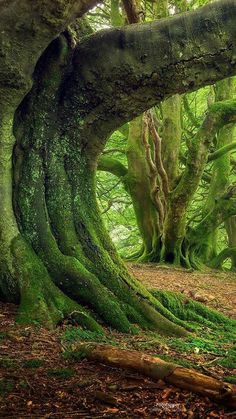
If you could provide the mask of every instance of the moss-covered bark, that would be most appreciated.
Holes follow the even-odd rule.
[[[236,246],[236,216],[234,216],[226,220],[225,225],[228,237],[228,242],[229,248],[235,248]],[[230,257],[231,257],[231,269],[235,271],[236,269],[236,253],[234,252],[233,251]]]
[[[203,221],[196,227],[195,232],[190,234],[192,256],[194,254],[198,261],[198,263],[195,258],[195,264],[206,264],[211,263],[211,260],[215,259],[217,255],[217,242],[218,228],[223,222],[229,218],[230,214],[230,208],[228,215],[226,209],[230,206],[231,209],[234,205],[227,202],[224,208],[224,214],[222,214],[221,207],[219,203],[219,199],[226,192],[229,185],[229,178],[231,166],[230,163],[230,151],[232,147],[234,135],[234,124],[229,123],[224,125],[218,130],[215,141],[216,141],[216,151],[209,156],[208,161],[213,161],[212,175],[207,199],[203,208]],[[235,92],[235,81],[233,77],[219,82],[216,84],[215,93],[215,101],[220,103],[228,100],[233,100]]]
[[[52,326],[68,315],[75,317],[82,326],[101,331],[100,321],[123,331],[135,331],[137,326],[154,329],[163,333],[185,335],[184,323],[167,309],[136,280],[129,275],[119,258],[103,226],[95,197],[95,173],[97,161],[109,133],[117,127],[167,95],[193,89],[236,72],[236,63],[231,60],[235,50],[235,30],[234,21],[235,1],[225,1],[188,15],[161,22],[119,30],[109,30],[92,36],[81,42],[75,50],[65,34],[53,41],[41,57],[34,72],[32,90],[23,98],[31,83],[31,71],[42,50],[72,18],[82,13],[87,4],[57,0],[56,4],[36,2],[32,11],[33,21],[29,18],[28,2],[11,2],[0,6],[3,11],[0,18],[6,30],[0,31],[3,39],[1,54],[4,58],[0,73],[1,105],[0,181],[2,218],[0,223],[1,269],[0,282],[1,298],[14,302],[20,302],[19,317],[21,321],[38,321]],[[213,18],[215,23],[212,28],[207,28],[207,36],[202,34],[208,18]],[[215,35],[215,26],[224,28],[224,37]],[[172,40],[171,51],[165,52],[170,35]],[[12,132],[14,113],[17,107],[14,123],[14,137]],[[209,66],[209,73],[205,72],[205,65]],[[19,14],[20,25],[15,25]],[[166,72],[164,85],[162,71]]]

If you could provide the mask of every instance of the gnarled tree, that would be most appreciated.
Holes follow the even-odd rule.
[[[184,325],[138,282],[128,274],[121,262],[104,228],[95,198],[95,176],[97,161],[108,137],[113,130],[170,95],[189,91],[236,73],[236,31],[235,24],[236,0],[220,1],[191,13],[177,16],[160,22],[102,31],[83,40],[75,47],[65,27],[93,3],[73,1],[34,2],[33,9],[29,0],[0,3],[1,18],[0,113],[1,128],[0,163],[1,218],[0,223],[0,299],[20,303],[19,321],[37,320],[52,326],[69,314],[74,315],[79,323],[91,329],[101,330],[98,319],[122,331],[135,330],[134,324],[168,333],[185,334]]]

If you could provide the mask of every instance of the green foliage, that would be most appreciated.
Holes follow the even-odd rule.
[[[98,332],[92,332],[89,330],[85,330],[81,329],[78,327],[67,327],[62,337],[62,341],[65,342],[69,343],[85,341],[86,342],[90,342],[107,343],[111,344],[113,343],[110,337]]]
[[[224,377],[224,381],[234,384],[236,384],[236,375],[231,375],[233,376],[226,376]]]
[[[82,351],[79,351],[67,350],[63,352],[63,358],[67,360],[71,359],[75,359],[75,360],[79,361],[85,358],[86,357],[86,353]]]
[[[93,332],[88,330],[84,330],[77,327],[68,327],[65,332],[62,339],[67,342],[85,341],[89,341],[103,343],[108,342],[108,340],[106,336],[102,334],[97,332]]]

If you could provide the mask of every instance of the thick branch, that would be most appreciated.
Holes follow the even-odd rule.
[[[128,172],[127,168],[118,160],[116,159],[103,156],[101,156],[98,162],[97,170],[109,172],[116,176],[120,178],[125,176]]]
[[[74,57],[74,73],[66,92],[66,97],[68,101],[68,113],[71,112],[71,100],[81,111],[81,91],[84,110],[86,106],[87,123],[83,126],[96,132],[96,136],[103,137],[116,128],[170,95],[194,90],[236,73],[236,29],[235,25],[236,5],[235,0],[222,0],[206,6],[193,12],[186,13],[156,22],[140,25],[131,25],[127,27],[102,31],[90,37],[79,45]],[[107,124],[100,124],[100,118],[104,119],[104,112]]]
[[[33,0],[9,0],[0,2],[0,25],[1,29],[0,36],[0,51],[1,55],[0,78],[0,86],[1,98],[3,98],[3,93],[10,89],[15,91],[15,104],[21,100],[31,85],[31,77],[39,57],[51,41],[59,34],[76,18],[81,16],[91,7],[96,3],[96,0],[76,0],[66,1],[56,0],[52,2],[51,0]],[[10,101],[14,99],[11,93]]]
[[[232,257],[236,257],[236,247],[230,247],[223,250],[211,261],[210,266],[215,269],[220,268],[225,260]]]
[[[187,206],[196,190],[202,175],[208,156],[208,150],[215,136],[219,129],[226,125],[236,121],[236,101],[224,101],[222,102],[218,102],[211,106],[201,127],[197,133],[190,146],[188,157],[186,163],[186,167],[182,177],[174,193],[174,200],[180,199]]]
[[[236,149],[236,142],[232,142],[234,143],[227,144],[227,145],[222,147],[209,155],[208,158],[208,162],[210,162],[219,158],[223,156],[229,152]]]
[[[202,237],[202,238],[206,236],[213,231],[218,228],[221,224],[232,216],[236,215],[236,198],[229,196],[230,197],[225,196],[220,198],[216,200],[216,203],[214,207],[203,219],[191,233],[191,241],[192,243],[196,242],[196,238]]]

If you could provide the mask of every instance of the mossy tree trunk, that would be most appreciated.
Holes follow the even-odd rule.
[[[235,249],[235,250],[230,257],[231,257],[231,268],[234,272],[236,270],[236,216],[233,216],[228,219],[225,224],[228,237],[228,244],[230,249],[233,248]]]
[[[193,235],[195,241],[191,245],[192,257],[194,254],[196,267],[202,264],[209,264],[212,260],[216,258],[218,252],[217,245],[217,238],[219,225],[219,216],[222,224],[225,222],[223,217],[216,215],[219,207],[219,202],[218,202],[222,195],[226,192],[229,185],[229,179],[231,167],[230,160],[230,149],[229,145],[233,145],[235,125],[230,123],[220,128],[215,138],[216,144],[216,151],[210,155],[208,160],[213,162],[212,175],[208,194],[206,202],[203,208],[203,221],[197,226]],[[235,78],[230,78],[221,81],[216,84],[215,91],[215,98],[216,102],[220,101],[233,100],[235,93]],[[229,216],[225,210],[224,215],[228,220]],[[216,217],[212,217],[214,213]]]
[[[142,141],[143,120],[143,116],[141,116],[130,122],[129,127],[129,132],[127,146],[127,159],[128,167],[127,174],[125,178],[126,188],[131,197],[136,218],[138,227],[142,237],[143,245],[139,253],[135,255],[135,259],[139,261],[156,261],[159,256],[159,245],[160,233],[158,219],[158,214],[152,198],[148,164],[146,158],[144,145]]]
[[[236,121],[236,115],[235,100],[218,102],[211,106],[202,125],[189,145],[188,155],[185,169],[178,181],[178,162],[181,133],[177,138],[177,143],[173,142],[173,150],[170,144],[171,138],[170,132],[177,132],[179,124],[179,113],[172,113],[173,119],[168,118],[168,111],[163,121],[169,120],[172,126],[172,130],[168,127],[166,137],[164,128],[162,132],[166,151],[164,161],[166,165],[169,183],[173,189],[168,192],[165,210],[163,230],[159,228],[159,214],[154,202],[152,191],[153,185],[151,181],[153,173],[148,164],[148,158],[142,140],[142,118],[132,121],[128,141],[128,169],[121,165],[123,170],[117,170],[118,161],[110,159],[110,164],[103,165],[104,157],[100,159],[98,168],[106,169],[119,176],[123,181],[132,198],[137,221],[144,244],[141,254],[135,256],[138,261],[161,262],[188,267],[200,267],[200,262],[205,263],[206,245],[212,236],[212,232],[216,230],[223,221],[234,213],[234,205],[232,201],[225,208],[229,208],[229,213],[224,212],[224,218],[222,218],[221,206],[215,203],[215,192],[218,187],[219,197],[223,194],[226,187],[224,180],[227,174],[218,171],[218,162],[230,159],[227,150],[220,142],[221,155],[216,159],[217,187],[214,179],[210,188],[210,195],[214,201],[212,207],[207,210],[203,221],[192,231],[186,229],[187,211],[192,201],[201,179],[203,172],[208,160],[210,148],[217,133],[223,138],[232,131],[232,123]],[[167,110],[176,102],[176,110],[179,99],[176,95],[170,104],[164,102]],[[154,176],[156,176],[156,169],[158,162],[154,162]],[[167,166],[168,159],[172,159],[172,164]],[[212,154],[209,159],[214,159]],[[214,192],[211,191],[214,185]],[[150,149],[148,145],[148,154]],[[213,213],[216,217],[214,220]]]
[[[58,2],[58,8],[52,6],[45,9],[35,2],[35,24],[39,23],[38,45],[35,40],[35,28],[27,32],[29,38],[23,38],[25,27],[32,21],[25,13],[26,2],[14,2],[16,14],[11,12],[12,2],[3,11],[1,18],[6,26],[6,32],[1,32],[2,37],[8,36],[9,30],[14,32],[3,45],[5,60],[0,72],[1,102],[1,154],[0,158],[1,180],[1,215],[0,232],[1,260],[0,293],[4,301],[20,302],[19,320],[26,322],[35,320],[53,326],[67,315],[74,316],[78,323],[88,328],[101,331],[100,321],[125,332],[136,330],[133,324],[171,334],[184,335],[183,322],[177,318],[128,273],[119,258],[104,228],[98,208],[95,193],[95,174],[98,159],[108,137],[112,131],[170,94],[181,93],[215,81],[236,72],[235,51],[235,30],[234,19],[236,6],[234,1],[223,1],[190,14],[157,23],[105,31],[85,39],[74,49],[70,39],[65,32],[51,43],[41,57],[35,69],[33,86],[29,93],[31,69],[42,51],[50,41],[73,17],[82,13],[86,4]],[[224,39],[215,32],[215,26],[224,28]],[[170,35],[172,40],[171,49],[167,54],[166,47]],[[10,20],[22,17],[20,27]],[[23,42],[14,43],[20,30]],[[216,24],[209,28],[207,22],[214,17]],[[19,62],[15,61],[14,50],[19,54]],[[165,70],[165,84],[161,77]]]

